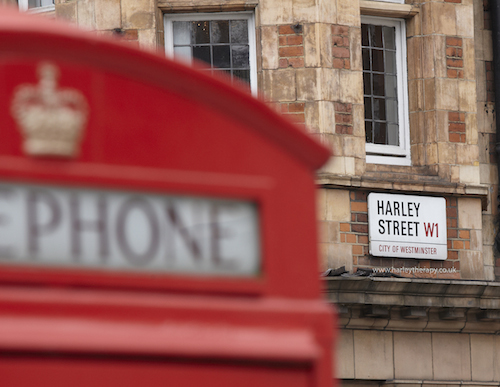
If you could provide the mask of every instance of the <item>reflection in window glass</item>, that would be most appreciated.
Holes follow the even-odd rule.
[[[216,68],[225,70],[227,73],[244,81],[250,84],[250,67],[248,25],[248,20],[198,20],[196,21],[173,21],[173,32],[174,56],[180,58],[184,57],[193,58],[203,61],[212,69]]]
[[[397,101],[396,46],[395,47],[396,32],[394,27],[369,24],[362,24],[362,45],[365,112],[365,130],[367,143],[399,146],[399,133]]]

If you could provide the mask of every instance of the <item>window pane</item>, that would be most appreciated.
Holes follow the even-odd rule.
[[[193,46],[193,57],[197,59],[205,62],[209,64],[210,66],[211,62],[210,51],[210,46]]]
[[[367,119],[372,119],[372,102],[371,98],[367,97],[364,98],[365,117]]]
[[[379,96],[384,96],[385,94],[385,87],[384,78],[385,78],[383,74],[373,74],[373,94]]]
[[[371,70],[370,57],[370,49],[366,48],[363,48],[362,51],[363,69],[364,70]]]
[[[374,98],[373,101],[373,111],[374,119],[377,120],[386,120],[386,118],[385,99],[381,98]]]
[[[374,128],[373,132],[374,138],[374,142],[375,144],[379,144],[386,145],[387,143],[387,133],[386,124],[384,123],[378,122],[374,122]]]
[[[229,43],[229,21],[225,20],[226,21],[212,21],[211,23],[212,43]]]
[[[372,122],[370,121],[365,121],[365,132],[366,142],[369,143],[373,143],[373,133]]]
[[[193,29],[193,33],[192,38],[193,38],[192,43],[199,44],[206,43],[210,43],[209,25],[209,21],[199,21],[195,22],[192,22]]]
[[[391,49],[395,50],[396,49],[395,44],[395,28],[393,27],[385,27],[387,26],[383,27],[384,45],[385,49]]]
[[[174,45],[189,45],[191,42],[191,22],[173,22],[173,35]]]
[[[393,99],[387,99],[386,102],[386,111],[387,121],[389,122],[396,123],[397,125],[398,119],[398,111],[397,100]]]
[[[235,68],[249,68],[249,47],[247,46],[232,46],[232,67]]]
[[[384,72],[384,51],[382,50],[372,50],[372,71]]]
[[[386,77],[385,75],[385,96],[387,97],[396,98],[397,96],[397,81],[396,76],[391,75],[387,75]]]
[[[385,51],[385,72],[388,73],[392,74],[396,74],[396,53],[393,51]]]
[[[387,139],[388,145],[392,145],[397,146],[399,145],[399,129],[397,124],[388,124],[387,135]]]
[[[233,75],[237,77],[241,80],[246,81],[244,82],[250,83],[250,70],[234,70],[233,73]]]
[[[383,48],[382,30],[382,26],[376,25],[370,25],[370,44],[372,47]]]
[[[231,43],[248,43],[248,30],[247,21],[243,20],[232,20],[231,22],[230,20],[230,25]]]
[[[177,46],[179,47],[174,47],[174,58],[182,60],[188,63],[192,62],[191,57],[192,59],[191,47],[189,46]]]
[[[364,94],[369,95],[373,94],[372,93],[371,80],[371,73],[364,73],[363,75],[364,93]]]
[[[362,42],[362,46],[369,46],[369,26],[365,24],[362,24],[361,29]]]
[[[228,45],[223,45],[219,46],[213,46],[213,64],[215,67],[222,68],[230,68],[230,46]]]

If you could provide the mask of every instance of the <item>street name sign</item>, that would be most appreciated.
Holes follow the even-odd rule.
[[[374,256],[442,260],[447,259],[447,239],[446,202],[444,198],[436,197],[374,193],[369,193],[368,200],[369,244],[370,254]]]

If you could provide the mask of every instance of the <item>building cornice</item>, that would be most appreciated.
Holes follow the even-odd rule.
[[[425,331],[470,332],[487,333],[500,333],[500,283],[496,282],[457,280],[435,280],[411,278],[357,277],[340,277],[325,277],[324,283],[328,301],[337,305],[339,316],[339,325],[344,328],[361,329],[375,329]]]

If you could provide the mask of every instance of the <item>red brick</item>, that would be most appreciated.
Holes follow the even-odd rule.
[[[345,234],[346,236],[346,242],[348,243],[352,243],[350,244],[356,243],[357,239],[355,234]]]
[[[334,47],[344,47],[344,38],[341,36],[332,36],[332,43]]]
[[[464,242],[460,240],[454,240],[452,243],[453,249],[463,249],[464,247]]]
[[[456,55],[456,48],[452,47],[447,47],[446,50],[446,56],[453,57],[457,56]]]
[[[303,42],[303,36],[301,35],[296,35],[292,36],[287,36],[287,44],[290,45],[301,45]]]
[[[336,133],[339,134],[353,134],[353,128],[352,126],[342,125],[336,125]]]
[[[448,258],[446,259],[451,260],[457,260],[458,258],[458,251],[448,251]]]
[[[280,25],[278,31],[280,35],[295,34],[295,32],[292,27],[291,25]]]
[[[458,231],[455,229],[449,229],[448,228],[447,233],[448,238],[458,238]]]
[[[359,213],[358,215],[357,213],[356,220],[358,222],[368,222],[368,219],[367,214],[365,214]]]
[[[346,69],[350,69],[350,61],[349,59],[345,59],[344,62],[344,68]]]
[[[286,113],[289,111],[289,107],[288,104],[281,104],[280,109],[281,107],[281,113]]]
[[[447,37],[446,40],[446,45],[449,46],[457,46],[461,47],[462,45],[462,40],[461,38],[451,37]]]
[[[288,59],[289,65],[290,66],[294,68],[300,68],[304,67],[304,58],[296,57],[294,58],[290,58]]]
[[[367,212],[367,203],[365,202],[351,202],[351,211],[354,212]]]
[[[461,59],[454,59],[448,58],[447,61],[447,66],[455,68],[463,68],[463,60]]]
[[[342,233],[340,235],[340,239],[341,243],[345,243],[346,239],[346,234]]]
[[[461,48],[457,48],[456,51],[456,57],[462,58],[463,56],[463,50]]]
[[[340,112],[351,113],[352,111],[352,104],[348,103],[346,103],[348,104],[335,102],[334,107],[336,112]]]
[[[459,112],[449,112],[448,115],[448,120],[451,121],[458,122],[462,122],[465,121],[461,119],[461,116]]]
[[[368,225],[366,224],[353,224],[352,223],[351,228],[353,232],[364,233],[368,233]]]
[[[341,123],[352,124],[352,114],[342,114],[336,113],[335,116],[336,123]]]
[[[332,62],[332,64],[333,68],[338,69],[343,69],[345,67],[345,63],[343,59],[334,58]]]
[[[464,136],[458,133],[449,133],[449,141],[451,142],[460,143],[465,142],[465,138],[461,137]]]
[[[358,235],[358,243],[363,244],[368,244],[369,240],[368,241],[368,236],[366,235]]]
[[[493,69],[492,64],[492,62],[490,61],[485,61],[485,67],[487,71],[491,71]]]
[[[284,46],[287,45],[287,36],[279,36],[279,44],[280,46]]]
[[[350,229],[350,224],[348,223],[340,223],[340,231],[343,232],[348,232],[352,231]]]
[[[363,246],[359,245],[353,245],[352,248],[352,254],[355,255],[363,255]]]
[[[455,197],[448,197],[447,196],[446,201],[447,206],[452,207],[456,207],[457,205],[457,198]]]
[[[348,26],[338,25],[332,25],[332,34],[335,35],[347,35],[349,30],[349,28]]]
[[[449,130],[450,132],[454,132],[465,133],[465,124],[463,123],[450,123],[449,126]]]
[[[279,58],[279,67],[282,68],[287,68],[288,66],[288,60],[286,59],[281,58],[280,60]]]
[[[459,238],[464,239],[470,239],[470,231],[468,230],[460,230],[459,233]]]
[[[344,47],[333,47],[332,50],[332,54],[334,58],[349,58],[350,54],[349,49]]]
[[[457,216],[457,208],[455,207],[449,207],[446,209],[447,217],[450,218],[456,218]]]
[[[293,120],[294,122],[299,123],[304,123],[305,121],[305,115],[300,113],[298,114],[288,114],[287,116]]]
[[[470,249],[470,241],[466,240],[464,243],[464,248],[468,250]]]
[[[454,3],[461,3],[461,0],[445,0],[445,2]]]
[[[289,106],[289,111],[292,112],[304,112],[305,108],[305,103],[290,103]]]
[[[458,78],[458,71],[455,69],[447,69],[447,77],[450,78]]]
[[[303,56],[304,54],[304,48],[301,46],[292,46],[288,47],[280,47],[279,50],[279,56],[282,57],[290,57]]]

